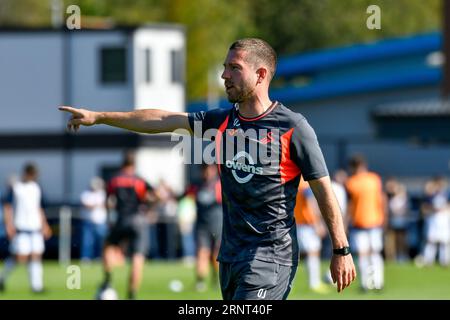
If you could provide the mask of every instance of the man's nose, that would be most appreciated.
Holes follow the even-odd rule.
[[[229,73],[225,70],[224,70],[221,75],[221,78],[224,79],[228,79],[229,77]]]

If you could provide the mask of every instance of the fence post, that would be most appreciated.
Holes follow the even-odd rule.
[[[59,213],[59,240],[58,253],[59,265],[69,265],[71,260],[71,224],[72,212],[70,206],[61,206]]]

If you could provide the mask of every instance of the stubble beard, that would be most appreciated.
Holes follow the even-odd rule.
[[[239,90],[235,87],[232,88],[236,91],[237,91],[236,94],[232,95],[233,94],[228,94],[228,101],[231,103],[242,103],[252,96],[253,96],[254,90],[251,86],[245,83],[244,82],[242,89],[238,91]]]

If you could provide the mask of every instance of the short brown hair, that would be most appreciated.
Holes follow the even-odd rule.
[[[270,74],[270,80],[274,75],[276,70],[277,60],[277,56],[275,50],[265,41],[261,39],[255,38],[246,38],[235,41],[230,47],[229,50],[241,50],[245,51],[249,53],[246,57],[246,62],[254,64],[261,62],[267,66],[269,70]]]
[[[135,166],[135,161],[136,157],[135,152],[134,150],[126,150],[123,155],[122,165],[123,169],[124,167]]]
[[[38,174],[38,170],[36,164],[32,163],[33,162],[29,162],[25,164],[23,169],[23,173],[28,176],[36,176]]]
[[[349,162],[350,169],[355,170],[361,167],[367,167],[367,162],[364,156],[360,154],[353,155]]]

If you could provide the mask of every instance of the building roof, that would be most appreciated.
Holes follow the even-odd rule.
[[[276,77],[286,79],[288,83],[281,87],[272,89],[270,95],[273,99],[282,101],[286,103],[295,103],[313,100],[388,90],[402,89],[423,86],[436,86],[442,79],[442,71],[440,65],[429,64],[428,56],[440,51],[442,47],[442,35],[438,32],[429,33],[399,38],[387,39],[366,44],[360,44],[299,54],[280,58],[277,69]],[[189,104],[188,109],[190,111],[205,109],[205,101],[198,101]],[[306,79],[305,83],[298,85],[288,80],[301,76]],[[227,108],[230,104],[224,100],[220,100],[219,106]]]
[[[338,67],[360,63],[366,63],[416,54],[422,54],[438,50],[442,47],[442,37],[440,32],[431,32],[433,33],[421,34],[407,37],[397,38],[392,38],[364,44],[357,44],[349,46],[335,48],[315,51],[291,56],[280,59],[277,68],[276,76],[281,77],[287,77],[316,72]]]
[[[77,30],[70,30],[65,27],[58,28],[46,27],[39,27],[35,28],[31,27],[15,26],[0,26],[0,33],[37,33],[60,32],[112,32],[117,31],[130,32],[141,29],[156,29],[179,30],[184,31],[186,30],[185,26],[181,24],[169,23],[147,23],[149,24],[137,25],[136,26],[130,25],[112,25],[111,27],[99,28],[82,27],[81,29]]]
[[[442,78],[442,72],[438,69],[417,68],[416,70],[411,70],[407,72],[403,72],[388,74],[378,74],[368,75],[364,77],[347,77],[340,80],[342,81],[331,81],[321,82],[307,86],[297,87],[293,86],[272,90],[270,95],[275,99],[289,103],[293,103],[319,99],[363,93],[373,92],[394,89],[398,89],[416,86],[436,85]]]
[[[382,104],[376,107],[373,113],[375,117],[383,118],[398,117],[422,117],[426,116],[431,117],[450,117],[450,101],[446,101],[438,99],[428,99],[426,100],[421,100],[405,101],[392,103],[388,103]]]

